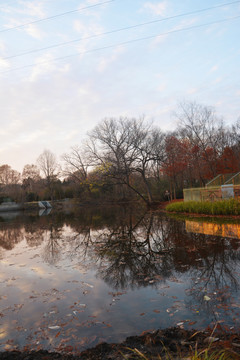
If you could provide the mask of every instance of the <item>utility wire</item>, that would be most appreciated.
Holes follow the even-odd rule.
[[[52,20],[59,17],[74,13],[79,12],[92,8],[100,6],[116,1],[117,0],[108,0],[106,1],[92,5],[87,6],[79,9],[76,9],[62,13],[58,14],[48,17],[32,21],[32,22],[25,23],[20,25],[5,29],[1,29],[0,32],[1,33],[17,29],[22,28],[29,25],[34,24],[45,21],[50,20]]]
[[[229,5],[232,5],[236,3],[240,3],[240,1],[233,1],[235,2],[227,3],[223,4],[194,11],[180,14],[151,21],[137,24],[130,26],[125,27],[104,32],[72,40],[65,42],[63,42],[45,47],[37,49],[35,49],[27,51],[17,54],[1,58],[3,60],[7,60],[18,57],[38,52],[55,48],[71,44],[85,40],[88,40],[94,38],[119,32],[141,27],[152,24],[169,20],[181,17],[195,14],[208,11],[211,10]]]
[[[240,15],[237,16],[223,19],[206,23],[192,26],[174,30],[155,35],[148,36],[130,40],[123,42],[93,49],[88,50],[69,55],[56,58],[49,60],[42,61],[34,64],[30,64],[19,67],[13,68],[8,70],[2,71],[0,73],[7,73],[15,70],[19,70],[35,66],[53,62],[81,55],[100,51],[116,47],[130,44],[159,37],[167,35],[184,31],[191,30],[199,28],[229,21],[233,20],[238,19],[240,18]]]
[[[81,11],[91,8],[99,6],[116,1],[117,0],[108,0],[103,2],[78,9],[76,9],[44,18],[40,19],[30,22],[13,27],[6,29],[4,29],[0,30],[0,33],[9,31],[24,27],[33,24],[49,20],[55,19],[55,18]],[[182,16],[190,15],[201,12],[226,6],[231,5],[238,3],[240,3],[240,1],[238,0],[239,1],[235,1],[228,3],[222,4],[191,12],[187,12],[183,14],[173,16],[150,22],[148,23],[155,23],[153,22],[163,21],[176,18]],[[142,26],[141,24],[138,26]]]

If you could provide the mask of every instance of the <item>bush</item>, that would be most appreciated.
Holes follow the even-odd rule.
[[[36,193],[32,192],[31,192],[27,194],[26,197],[26,201],[29,202],[38,201],[38,195]]]
[[[174,203],[167,205],[166,210],[170,212],[187,213],[193,213],[211,215],[240,215],[240,203],[239,201],[234,199],[229,199],[231,200],[225,200],[213,202],[199,202],[191,201]]]

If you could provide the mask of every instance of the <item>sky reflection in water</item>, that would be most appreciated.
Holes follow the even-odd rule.
[[[218,321],[223,326],[238,329],[240,320],[239,276],[240,244],[236,230],[240,226],[236,223],[225,224],[232,237],[221,237],[223,226],[206,220],[202,221],[177,220],[156,212],[117,207],[101,209],[83,209],[71,214],[51,213],[47,216],[26,216],[0,217],[0,350],[28,347],[32,349],[64,350],[65,347],[75,352],[103,341],[113,342],[122,340],[131,335],[139,334],[143,331],[172,326],[193,327],[200,329],[213,325]],[[219,229],[215,236],[214,228]]]

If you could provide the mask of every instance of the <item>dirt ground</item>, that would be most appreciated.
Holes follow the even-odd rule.
[[[152,333],[147,333],[140,336],[132,336],[127,338],[123,343],[117,344],[112,344],[102,343],[91,349],[86,350],[77,355],[73,355],[66,350],[64,353],[50,353],[44,350],[32,352],[7,351],[0,353],[0,359],[9,360],[52,360],[56,359],[61,360],[108,360],[137,359],[135,348],[146,355],[149,360],[159,359],[158,354],[164,359],[170,358],[166,355],[171,354],[172,358],[178,359],[186,357],[197,348],[199,352],[210,347],[211,351],[215,351],[225,349],[230,355],[229,359],[240,359],[240,334],[225,332],[222,330],[215,330],[213,334],[212,331],[199,332],[194,330],[190,331],[178,328],[171,328],[163,330],[158,330]]]

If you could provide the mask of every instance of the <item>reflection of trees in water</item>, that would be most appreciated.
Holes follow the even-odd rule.
[[[190,287],[187,291],[187,294],[191,296],[187,303],[188,307],[193,307],[195,303],[201,308],[207,310],[212,317],[216,322],[218,319],[217,315],[220,310],[228,311],[228,309],[232,309],[231,304],[234,295],[239,289],[238,275],[236,271],[240,260],[240,251],[236,249],[236,244],[234,240],[221,238],[219,237],[194,234],[194,238],[197,245],[197,241],[199,237],[203,245],[195,248],[201,258],[198,268],[191,268],[191,274],[192,282]],[[206,295],[210,296],[211,301],[206,301],[204,297]]]
[[[101,246],[95,247],[95,253],[100,263],[98,274],[105,281],[115,288],[121,288],[141,286],[149,285],[149,281],[153,283],[168,278],[172,273],[172,260],[168,243],[163,242],[168,229],[166,226],[166,220],[159,216],[154,217],[153,213],[147,213],[139,219],[134,219],[134,215],[130,214],[128,218],[122,219],[121,223],[101,234],[99,238],[101,242]]]
[[[202,278],[206,278],[205,287],[206,288],[210,285],[216,288],[223,288],[230,285],[233,290],[238,290],[239,284],[234,274],[236,269],[236,265],[239,263],[240,257],[240,252],[232,248],[231,241],[217,237],[211,237],[204,248],[204,253],[202,257],[202,268],[198,272],[198,276]]]
[[[240,259],[240,253],[236,248],[236,243],[231,239],[225,239],[218,236],[214,236],[199,234],[188,233],[184,231],[182,233],[182,242],[178,244],[181,249],[181,254],[185,254],[180,258],[178,260],[178,265],[174,267],[177,269],[185,268],[189,268],[191,271],[192,278],[206,278],[205,287],[206,287],[210,284],[216,288],[222,288],[226,286],[230,286],[237,291],[238,283],[235,274],[236,267]],[[177,259],[176,255],[175,259]]]
[[[49,229],[45,231],[44,244],[43,250],[42,253],[43,259],[48,263],[52,265],[57,263],[60,260],[62,251],[62,243],[61,239],[62,235],[62,227],[58,227],[53,225],[54,224],[50,224]]]
[[[89,257],[89,254],[93,253],[92,252],[93,242],[94,244],[93,233],[94,233],[89,226],[81,225],[77,226],[75,226],[75,230],[73,235],[67,236],[64,241],[66,245],[64,246],[68,248],[68,256],[71,260],[71,261],[86,262]],[[90,256],[92,258],[91,254]]]
[[[31,247],[33,247],[40,246],[44,239],[44,229],[41,227],[39,227],[39,224],[35,223],[29,223],[25,224],[25,237],[27,244]]]
[[[24,238],[24,229],[22,224],[14,224],[2,223],[0,227],[0,247],[6,250],[12,250],[15,246],[17,244],[23,240]]]
[[[239,289],[238,275],[236,271],[239,265],[240,258],[239,243],[238,239],[229,239],[218,236],[210,235],[206,235],[199,233],[187,233],[183,227],[179,232],[181,240],[175,248],[178,250],[178,255],[175,256],[175,269],[181,271],[189,270],[189,277],[192,283],[186,293],[189,297],[186,303],[187,307],[194,308],[197,306],[199,310],[201,309],[208,313],[213,319],[218,320],[217,315],[220,309],[227,311],[231,306],[232,297]],[[211,300],[207,301],[203,296],[208,295]],[[178,226],[183,226],[184,222],[177,222]]]
[[[62,222],[59,228],[58,221],[53,221],[52,223],[51,219],[46,217],[42,218],[31,216],[27,217],[21,217],[13,222],[0,224],[0,249],[3,248],[7,250],[13,249],[15,245],[19,243],[25,239],[29,247],[37,247],[45,242],[46,244],[43,250],[43,259],[51,264],[56,263],[60,258],[60,254],[59,243],[60,234],[63,224]]]
[[[53,213],[48,216],[40,218],[36,217],[26,217],[12,223],[1,224],[0,233],[0,246],[6,249],[11,249],[25,237],[29,246],[38,246],[43,245],[42,252],[43,259],[50,264],[56,264],[63,256],[67,257],[76,264],[89,264],[97,269],[97,275],[116,289],[144,286],[166,280],[171,276],[190,271],[192,278],[206,278],[206,283],[202,287],[223,288],[227,285],[237,291],[238,283],[235,271],[236,265],[240,259],[238,248],[239,244],[234,239],[228,240],[218,237],[190,233],[186,232],[183,221],[177,221],[153,212],[136,211],[130,208],[124,208],[106,209],[83,209],[73,214],[65,215],[61,213]]]
[[[193,278],[206,278],[206,281],[214,288],[220,289],[229,286],[236,290],[239,285],[235,271],[236,266],[240,259],[240,254],[236,250],[236,243],[232,240],[225,240],[218,237],[208,236],[200,234],[190,234],[185,231],[184,227],[184,223],[174,221],[168,218],[153,214],[148,213],[139,222],[134,224],[131,217],[126,221],[113,229],[110,229],[100,236],[102,245],[95,248],[95,253],[104,265],[99,267],[98,274],[113,287],[118,288],[141,286],[148,284],[148,280],[152,283],[166,279],[173,275],[174,271],[176,276],[178,272],[185,272],[191,270]]]

